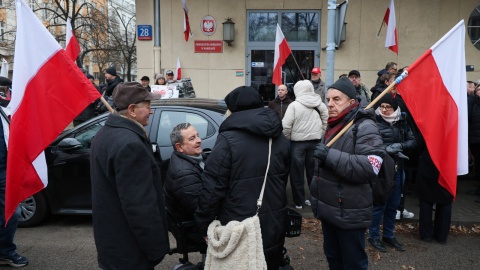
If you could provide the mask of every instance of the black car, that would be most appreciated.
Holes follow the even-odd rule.
[[[105,113],[62,133],[45,151],[46,160],[48,168],[48,184],[46,188],[25,200],[20,204],[21,210],[20,226],[25,227],[36,226],[45,219],[48,214],[92,214],[92,209],[90,171],[90,144],[92,139],[106,121],[108,113]],[[202,149],[208,153],[213,148],[219,131],[219,127],[224,118],[227,108],[224,101],[210,99],[190,98],[168,99],[156,101],[152,101],[151,105],[153,112],[149,120],[149,125],[145,128],[152,143],[153,150],[160,152],[162,163],[162,176],[165,175],[173,149],[169,136],[174,126],[183,122],[190,122],[197,130],[202,140]]]

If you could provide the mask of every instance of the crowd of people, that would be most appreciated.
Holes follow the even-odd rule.
[[[289,97],[287,85],[278,85],[278,95],[265,108],[259,91],[246,85],[234,89],[224,99],[228,109],[225,119],[221,125],[215,146],[207,158],[202,151],[201,140],[195,126],[189,123],[181,123],[172,130],[170,136],[173,152],[165,179],[161,179],[158,157],[154,153],[145,129],[152,113],[150,101],[160,99],[160,95],[149,91],[150,77],[143,76],[140,82],[122,82],[113,66],[106,69],[107,84],[97,90],[112,101],[113,112],[91,143],[91,164],[93,228],[99,266],[103,269],[153,269],[170,252],[166,209],[170,209],[177,220],[193,221],[196,225],[188,233],[187,238],[194,243],[208,243],[207,229],[212,220],[219,220],[224,225],[233,220],[241,221],[258,213],[260,219],[264,253],[268,269],[278,269],[283,258],[287,204],[287,185],[290,180],[294,208],[310,207],[315,217],[321,220],[324,250],[330,269],[368,269],[368,257],[365,251],[366,229],[370,245],[381,252],[388,252],[387,245],[398,251],[406,251],[395,235],[396,220],[414,216],[403,207],[406,181],[415,182],[420,207],[419,222],[419,239],[428,242],[435,241],[446,244],[450,226],[453,196],[438,183],[439,172],[431,160],[423,138],[399,93],[393,87],[389,93],[383,93],[401,72],[392,61],[378,73],[377,83],[368,92],[357,69],[343,75],[327,89],[321,78],[321,68],[312,68],[312,80],[299,80],[293,87],[295,101]],[[469,124],[469,140],[472,160],[480,160],[480,85],[467,81]],[[25,266],[29,260],[15,252],[13,240],[18,212],[5,227],[2,211],[0,226],[0,265]],[[378,176],[384,155],[389,155],[395,161],[394,174],[395,187],[385,203],[377,204],[373,202],[371,181]],[[0,209],[4,209],[6,158],[6,140],[0,141]],[[256,208],[268,161],[270,164],[261,210]],[[0,98],[8,96],[12,82],[0,77]],[[155,84],[161,85],[173,79],[173,72],[168,70],[165,77],[161,74],[155,75]],[[89,116],[104,109],[97,100],[82,113]],[[335,136],[352,120],[356,122],[340,137]],[[364,107],[382,93],[384,94],[370,110]],[[475,177],[480,180],[480,166],[475,166]],[[271,156],[268,160],[269,139],[272,139]],[[305,182],[310,190],[310,198],[305,193]],[[80,123],[85,119],[80,116],[76,120]]]

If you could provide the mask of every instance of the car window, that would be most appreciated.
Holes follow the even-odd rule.
[[[104,121],[93,123],[93,124],[86,127],[75,134],[74,137],[75,138],[82,144],[82,149],[89,149],[93,138],[96,134],[105,124],[105,119]]]
[[[207,138],[213,135],[215,131],[213,124],[204,117],[198,114],[189,112],[171,111],[163,110],[160,117],[159,127],[157,135],[157,141],[156,141],[159,146],[171,146],[170,135],[171,132],[175,126],[181,123],[187,122],[193,125],[197,130],[201,139]]]

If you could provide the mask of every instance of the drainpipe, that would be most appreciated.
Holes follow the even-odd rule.
[[[154,34],[153,32],[154,46],[153,50],[154,56],[154,74],[157,74],[161,72],[161,30],[160,9],[160,0],[153,0],[154,8],[154,24],[153,28]]]

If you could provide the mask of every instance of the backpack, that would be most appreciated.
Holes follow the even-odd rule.
[[[383,206],[386,202],[391,194],[395,186],[394,173],[395,175],[395,162],[391,156],[384,150],[380,155],[383,160],[380,170],[377,176],[369,182],[372,190],[373,201],[373,205],[378,206]],[[356,121],[352,130],[353,136],[353,144],[355,148],[356,141],[357,129],[363,119],[360,119]]]

